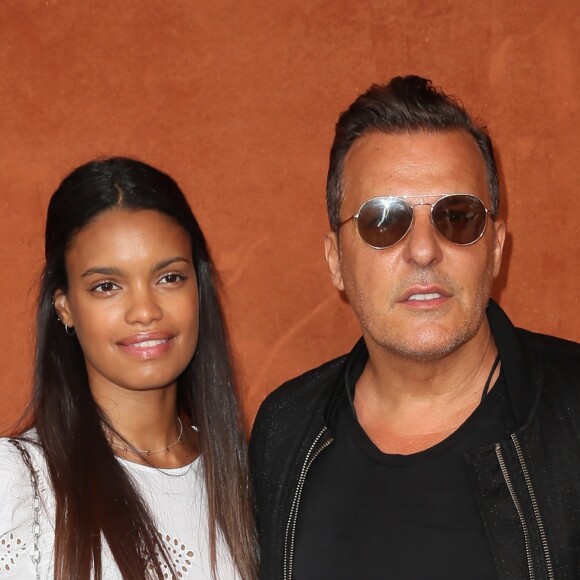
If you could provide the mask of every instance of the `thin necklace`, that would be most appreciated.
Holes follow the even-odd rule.
[[[140,454],[149,456],[149,455],[161,453],[168,451],[173,447],[177,445],[181,441],[183,434],[183,425],[180,417],[176,417],[179,424],[179,434],[177,439],[172,443],[166,447],[158,450],[143,450],[136,448],[130,448],[125,445],[123,445],[116,443],[111,443],[111,446],[121,449],[123,452],[127,453],[130,451],[135,451]]]

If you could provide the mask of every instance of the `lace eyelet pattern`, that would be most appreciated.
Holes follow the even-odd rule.
[[[194,564],[194,559],[195,555],[193,551],[187,548],[185,544],[178,539],[167,534],[164,534],[159,537],[165,545],[166,550],[172,565],[173,569],[169,567],[162,557],[158,556],[158,563],[160,564],[164,578],[169,579],[176,577],[185,579],[189,577],[189,573]]]
[[[186,546],[176,538],[166,534],[163,537],[168,553],[172,561],[176,573],[179,578],[185,578],[193,565],[194,554],[192,550],[188,550]],[[164,570],[166,578],[170,578],[169,571]]]
[[[4,573],[8,573],[12,571],[16,565],[17,561],[24,553],[27,547],[27,542],[16,536],[11,532],[0,537],[0,578]]]

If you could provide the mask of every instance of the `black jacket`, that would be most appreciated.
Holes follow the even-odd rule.
[[[475,449],[465,456],[473,486],[500,579],[580,579],[580,344],[515,328],[497,304],[490,302],[487,315],[502,362],[502,369],[518,427],[511,437],[483,449]],[[269,396],[260,408],[253,428],[250,449],[255,486],[257,522],[261,551],[260,577],[264,580],[291,579],[294,532],[302,488],[311,463],[332,443],[335,412],[346,395],[344,375],[353,359],[368,355],[362,339],[349,355],[338,358],[283,385]]]

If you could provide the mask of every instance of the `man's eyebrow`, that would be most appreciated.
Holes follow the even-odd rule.
[[[97,267],[88,268],[81,276],[83,278],[93,275],[118,276],[121,277],[125,275],[125,273],[122,269],[115,267]],[[159,262],[152,267],[152,272],[156,272],[176,263],[182,263],[191,264],[191,260],[180,256],[175,256]]]

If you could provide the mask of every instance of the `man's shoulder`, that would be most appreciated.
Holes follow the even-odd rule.
[[[518,373],[522,376],[527,373],[529,379],[537,380],[543,377],[545,383],[557,386],[562,384],[571,386],[580,392],[580,343],[516,327],[497,303],[491,300],[487,309],[488,319],[500,354],[507,364],[512,360],[517,361],[515,369],[519,369]]]
[[[326,391],[325,387],[331,388],[338,377],[348,355],[342,355],[287,381],[282,384],[269,395],[266,400],[273,404],[281,403],[286,404],[292,401],[298,402],[304,398],[310,398],[312,394],[321,394]]]
[[[529,362],[533,368],[539,369],[544,391],[553,393],[557,398],[574,406],[580,403],[580,344],[573,341],[521,329],[517,329],[520,338],[528,346]]]
[[[298,437],[304,437],[312,430],[319,430],[324,420],[324,413],[328,402],[336,386],[343,366],[348,355],[343,355],[306,372],[284,383],[267,396],[259,408],[252,430],[251,441],[254,447],[259,442]]]
[[[331,360],[296,377],[285,382],[268,395],[260,407],[258,418],[262,415],[282,413],[286,416],[294,410],[298,412],[306,407],[310,407],[328,399],[330,392],[335,385],[341,370],[348,355],[344,355]]]
[[[580,369],[580,343],[554,336],[534,332],[524,329],[518,328],[517,331],[523,341],[532,347],[536,354],[549,362],[569,365],[573,368]]]

